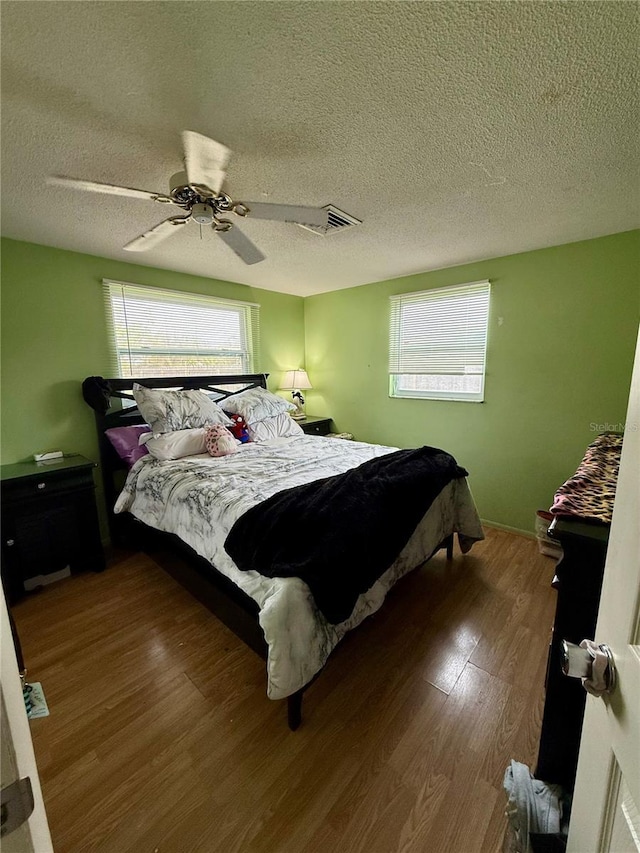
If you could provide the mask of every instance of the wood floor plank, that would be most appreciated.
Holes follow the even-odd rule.
[[[533,765],[537,751],[548,640],[555,602],[552,561],[538,554],[535,542],[503,531],[487,530],[487,540],[450,563],[441,555],[397,584],[384,608],[346,639],[305,697],[304,724],[295,734],[288,731],[284,706],[266,699],[264,663],[144,554],[121,554],[103,574],[79,574],[24,599],[14,609],[31,680],[42,681],[51,714],[30,724],[56,853],[155,853],[377,853],[496,853],[505,831],[503,775],[510,757]]]
[[[431,726],[420,725],[418,731],[411,731],[391,757],[391,764],[414,789],[419,790],[429,773],[440,773],[451,779],[461,754],[474,750],[483,757],[491,742],[491,738],[497,726],[500,712],[506,701],[509,685],[497,678],[468,663]]]
[[[485,832],[480,848],[480,853],[503,853],[503,847],[507,825],[507,821],[505,813],[506,809],[506,798],[500,795],[496,800],[496,802]]]
[[[383,772],[378,773],[371,781],[364,796],[352,814],[349,822],[341,834],[341,841],[347,850],[362,853],[369,850],[373,853],[388,853],[396,848],[398,837],[410,815],[415,799],[414,795],[404,784],[399,774],[395,773],[390,767]]]
[[[465,625],[452,625],[443,626],[434,624],[428,636],[429,650],[422,673],[422,677],[443,692],[449,694],[452,690],[478,644],[478,639],[474,632]]]
[[[479,853],[497,801],[501,796],[500,792],[478,777],[482,762],[478,753],[472,750],[462,750],[459,755],[450,777],[451,783],[447,797],[443,799],[432,826],[429,841],[429,850],[435,853],[447,853],[447,851],[458,851],[466,853]]]
[[[397,847],[398,853],[415,853],[429,849],[435,820],[448,796],[452,780],[443,775],[429,775],[414,800],[413,807],[398,836]]]
[[[343,849],[341,837],[327,824],[323,824],[315,831],[304,848],[298,848],[307,853],[327,853],[327,851],[337,851]]]

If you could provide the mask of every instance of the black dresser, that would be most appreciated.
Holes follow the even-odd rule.
[[[574,788],[584,713],[587,695],[579,678],[567,678],[562,671],[562,640],[578,645],[584,639],[594,640],[621,454],[624,435],[614,432],[603,432],[590,443],[576,472],[556,491],[552,511],[556,516],[549,528],[548,535],[562,545],[563,555],[557,566],[554,582],[558,595],[547,669],[546,691],[538,758],[535,774],[538,779],[560,784],[570,793]]]
[[[594,639],[610,528],[609,524],[584,522],[578,519],[556,518],[549,529],[549,535],[563,546],[563,556],[557,565],[554,583],[558,596],[547,670],[546,693],[537,764],[535,772],[536,777],[547,782],[560,784],[571,792],[574,787],[583,719],[587,695],[579,679],[566,677],[561,670],[562,657],[561,644],[563,639],[578,644],[585,638]]]
[[[99,571],[105,568],[105,562],[97,515],[93,474],[95,463],[78,454],[46,463],[26,462],[2,466],[0,470],[2,485],[1,501],[2,523],[2,579],[8,601],[12,603],[25,594],[25,590],[36,586],[44,580],[68,568],[73,572],[88,569]]]

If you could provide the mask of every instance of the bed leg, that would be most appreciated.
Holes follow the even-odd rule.
[[[297,730],[301,723],[302,719],[302,708],[303,690],[300,690],[295,693],[287,697],[287,703],[288,725],[291,731]]]
[[[449,561],[453,559],[454,535],[452,532],[445,540],[446,550],[446,559]]]

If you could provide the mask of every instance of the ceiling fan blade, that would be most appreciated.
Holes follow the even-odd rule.
[[[129,242],[123,248],[129,251],[145,251],[154,247],[168,237],[175,233],[190,220],[191,216],[184,217],[172,217],[160,223]]]
[[[214,224],[214,230],[218,235],[246,264],[251,265],[259,262],[265,259],[265,256],[241,230],[227,220],[220,220],[217,228]]]
[[[73,189],[137,198],[168,203],[174,202],[171,198],[163,194],[98,182],[83,180],[61,176],[52,176],[47,178],[47,184],[64,186]]]
[[[185,166],[189,183],[200,195],[214,197],[218,195],[222,186],[231,152],[228,148],[214,140],[192,131],[184,131],[182,135],[185,159]]]
[[[257,202],[243,202],[242,205],[248,208],[247,216],[255,218],[274,220],[306,225],[324,226],[328,225],[328,211],[322,208],[307,206],[263,203]]]

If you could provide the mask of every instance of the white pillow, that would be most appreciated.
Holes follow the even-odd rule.
[[[295,410],[296,406],[279,396],[272,393],[260,386],[237,393],[220,402],[225,411],[242,416],[248,425],[282,413]]]
[[[304,433],[302,429],[290,416],[287,412],[281,412],[280,414],[249,424],[247,428],[251,441],[258,443],[269,441],[275,438],[282,437],[297,436]]]
[[[217,423],[228,427],[232,423],[217,403],[201,390],[176,390],[150,389],[135,383],[133,387],[133,395],[141,414],[150,427],[155,436],[170,432],[203,427]]]
[[[173,460],[189,456],[207,453],[206,442],[207,428],[186,429],[165,433],[156,437],[151,433],[146,433],[140,436],[139,444],[144,444],[148,450],[150,455],[161,461]]]

